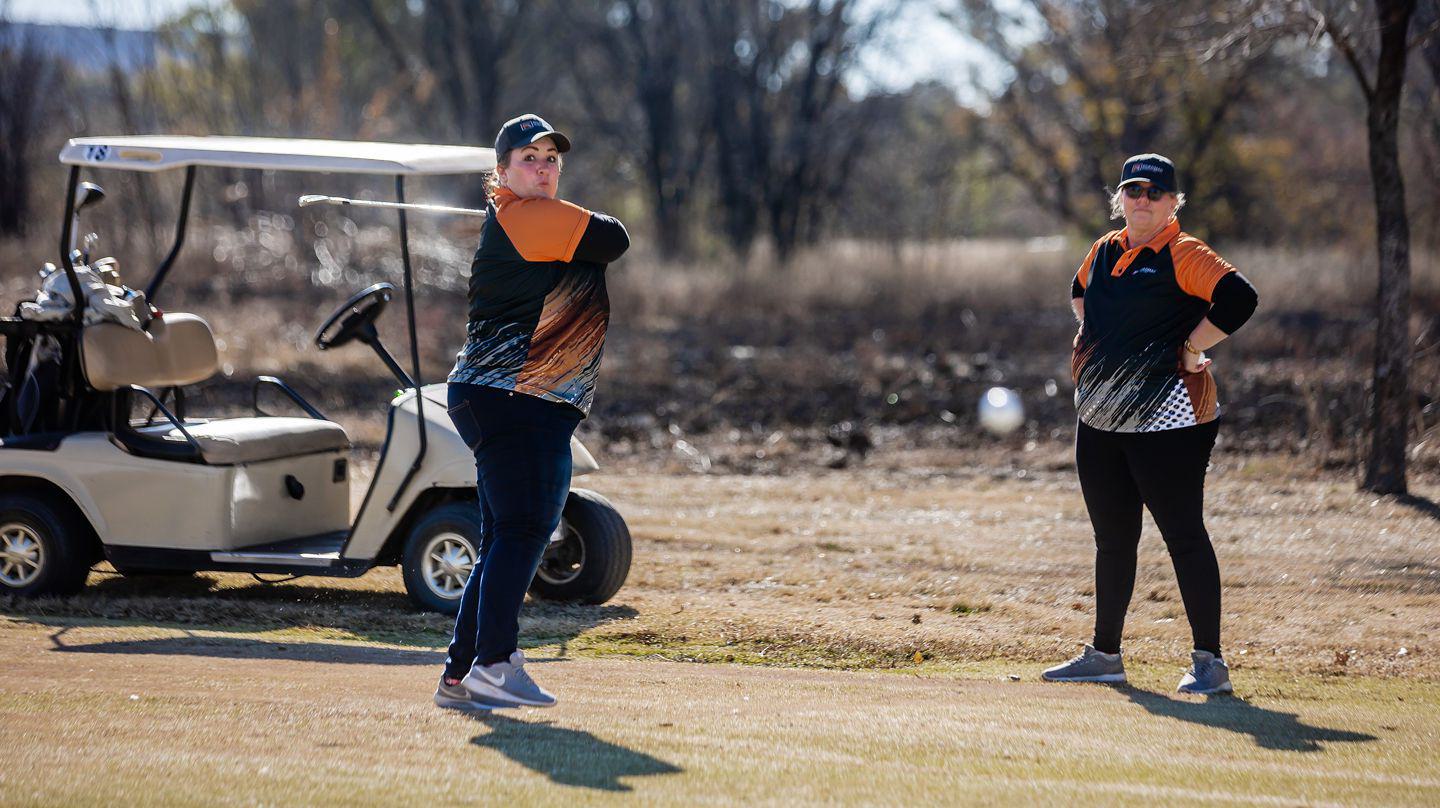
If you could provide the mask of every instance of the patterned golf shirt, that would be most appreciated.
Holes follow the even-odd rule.
[[[1216,383],[1209,369],[1193,374],[1181,372],[1179,359],[1184,341],[1211,309],[1212,294],[1220,280],[1236,270],[1201,241],[1180,231],[1179,221],[1173,221],[1146,244],[1130,245],[1125,229],[1110,232],[1094,243],[1071,284],[1073,295],[1084,299],[1084,321],[1071,359],[1078,419],[1094,429],[1119,432],[1146,432],[1185,427],[1212,421],[1218,416]]]
[[[628,248],[628,237],[619,221],[558,199],[522,198],[501,187],[492,203],[471,268],[467,338],[447,381],[507,389],[574,406],[589,415],[609,319],[605,268]]]

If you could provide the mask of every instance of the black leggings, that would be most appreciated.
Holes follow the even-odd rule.
[[[1123,625],[1135,582],[1137,545],[1141,534],[1142,506],[1151,512],[1171,556],[1196,649],[1220,655],[1221,586],[1217,560],[1203,521],[1203,490],[1207,466],[1218,432],[1218,420],[1195,426],[1149,433],[1124,433],[1096,430],[1079,422],[1076,443],[1076,463],[1082,490],[1096,538],[1096,611],[1094,648],[1111,654],[1120,650]]]

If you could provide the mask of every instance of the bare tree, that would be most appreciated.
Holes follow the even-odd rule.
[[[635,161],[643,170],[656,227],[659,253],[668,260],[689,254],[692,233],[691,210],[695,187],[700,178],[711,137],[703,121],[704,82],[695,57],[699,43],[698,18],[681,4],[638,0],[620,0],[588,4],[570,33],[571,73],[591,123]]]
[[[1307,35],[1311,43],[1328,40],[1357,80],[1365,102],[1369,165],[1376,215],[1378,257],[1377,324],[1370,410],[1370,442],[1361,488],[1378,493],[1404,495],[1407,491],[1407,447],[1414,401],[1409,381],[1413,349],[1409,326],[1411,306],[1410,230],[1399,150],[1400,116],[1408,55],[1438,34],[1433,25],[1412,38],[1411,27],[1418,0],[1374,0],[1366,5],[1350,0],[1260,0],[1242,6],[1246,24],[1236,29],[1235,38]],[[1434,20],[1428,8],[1423,17]]]
[[[1440,28],[1440,3],[1418,3],[1412,24],[1419,32],[1416,37],[1421,64],[1420,81],[1406,83],[1412,89],[1417,101],[1418,120],[1413,119],[1417,130],[1416,144],[1420,152],[1415,161],[1426,171],[1426,176],[1419,189],[1424,204],[1418,206],[1421,218],[1415,230],[1417,236],[1428,239],[1429,247],[1440,247],[1440,37],[1432,33]]]
[[[866,109],[885,103],[879,99],[853,100],[843,80],[865,46],[874,41],[882,25],[893,17],[899,2],[873,8],[863,19],[849,0],[811,0],[803,4],[761,0],[739,3],[702,3],[707,35],[712,102],[710,124],[717,140],[717,177],[728,233],[736,250],[745,251],[763,222],[783,262],[800,246],[818,236],[832,199],[846,189],[850,160],[856,158],[867,141]]]
[[[414,77],[416,86],[426,86],[425,76],[433,76],[437,94],[454,123],[458,137],[469,142],[485,142],[493,137],[506,112],[508,93],[527,70],[536,66],[516,56],[525,51],[529,27],[546,4],[538,0],[428,0],[415,4],[393,0],[354,0],[399,74]]]
[[[21,235],[31,212],[31,170],[35,157],[34,150],[43,134],[46,122],[51,119],[61,101],[60,90],[66,81],[63,66],[47,55],[15,26],[0,16],[0,235]]]
[[[1373,18],[1358,13],[1355,5],[1306,0],[1296,9],[1313,24],[1315,32],[1329,38],[1353,72],[1365,96],[1370,165],[1376,213],[1379,274],[1370,446],[1361,487],[1378,493],[1399,494],[1407,493],[1407,450],[1412,402],[1409,381],[1412,353],[1409,325],[1411,303],[1410,233],[1399,153],[1400,107],[1409,52],[1420,43],[1410,40],[1410,24],[1417,0],[1374,0]]]
[[[1087,232],[1104,228],[1107,212],[1094,201],[1116,174],[1119,159],[1144,151],[1163,151],[1181,164],[1189,193],[1200,191],[1209,172],[1200,169],[1224,138],[1234,112],[1250,100],[1258,71],[1269,53],[1264,42],[1227,40],[1222,33],[1234,23],[1211,3],[1189,0],[1162,4],[1144,0],[1030,0],[1018,4],[980,0],[957,0],[942,9],[943,15],[982,47],[1011,74],[990,111],[987,142],[1002,171],[1036,190],[1038,200],[1063,220]]]

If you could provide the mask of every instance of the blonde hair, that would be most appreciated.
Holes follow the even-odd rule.
[[[513,150],[509,150],[497,156],[496,169],[489,172],[486,183],[486,199],[488,203],[493,204],[495,197],[499,190],[503,185],[498,171],[499,167],[508,167]]]
[[[1123,188],[1117,187],[1109,195],[1110,219],[1115,220],[1124,219],[1123,204]],[[1186,197],[1184,192],[1172,192],[1176,199],[1176,205],[1172,217],[1177,215],[1186,203]]]

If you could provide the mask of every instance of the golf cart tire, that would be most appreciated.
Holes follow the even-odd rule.
[[[621,587],[627,578],[632,558],[632,539],[623,518],[612,503],[598,493],[585,489],[571,489],[565,506],[562,519],[575,531],[584,546],[584,560],[577,576],[560,583],[546,581],[538,573],[529,590],[533,596],[547,600],[599,604],[608,601]]]
[[[472,557],[477,557],[482,535],[481,518],[478,505],[472,500],[449,503],[433,509],[419,518],[412,527],[405,543],[401,561],[402,577],[409,597],[419,609],[452,615],[458,612],[463,583],[453,598],[446,598],[426,581],[425,555],[433,540],[445,534],[458,537],[468,543]]]
[[[67,503],[44,491],[0,494],[0,552],[38,543],[38,568],[27,572],[23,564],[0,565],[0,593],[29,597],[52,595],[73,595],[83,589],[93,560],[92,546],[88,527]]]

